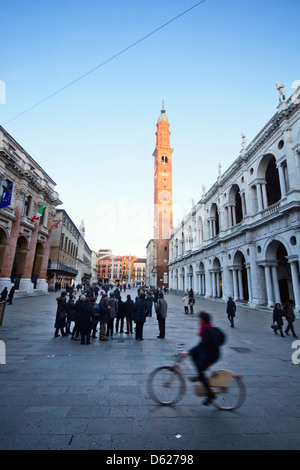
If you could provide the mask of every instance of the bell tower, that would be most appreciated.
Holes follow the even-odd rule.
[[[173,227],[172,190],[172,154],[173,150],[170,146],[170,138],[169,123],[164,106],[163,101],[161,112],[157,122],[156,141],[156,147],[153,153],[154,159],[154,238],[157,278],[157,287],[169,286],[168,272],[169,250],[169,241],[170,231]]]

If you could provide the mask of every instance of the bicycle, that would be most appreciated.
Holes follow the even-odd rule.
[[[155,402],[161,405],[166,406],[174,405],[182,398],[186,391],[186,380],[180,368],[180,364],[184,359],[181,354],[184,350],[178,347],[175,354],[175,364],[171,366],[164,366],[154,369],[150,374],[147,381],[147,389],[150,396]],[[226,370],[217,370],[212,373],[208,379],[210,387],[215,395],[215,399],[211,403],[220,410],[234,410],[238,408],[244,403],[246,396],[246,388],[243,381],[242,376]],[[207,396],[205,388],[199,383],[194,386],[194,393],[198,396]]]

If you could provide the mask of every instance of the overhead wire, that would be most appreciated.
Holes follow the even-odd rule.
[[[127,51],[156,33],[178,19],[189,12],[193,9],[204,3],[207,0],[202,0],[192,6],[173,18],[141,38],[112,56],[80,76],[68,83],[62,87],[28,108],[18,114],[4,123],[3,126],[13,121],[49,100],[63,91],[89,75],[113,60]]]

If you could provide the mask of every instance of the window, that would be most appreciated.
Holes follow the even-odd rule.
[[[21,215],[26,216],[30,215],[29,214],[29,212],[30,206],[31,196],[26,196],[25,198],[23,210],[23,214]]]
[[[7,193],[9,186],[10,188],[11,182],[7,180],[5,180],[4,182],[3,180],[1,187],[0,200],[2,200],[2,197]]]

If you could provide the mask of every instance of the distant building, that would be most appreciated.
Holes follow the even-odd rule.
[[[132,265],[131,274],[131,284],[134,286],[138,286],[147,284],[146,283],[146,258],[137,258],[133,261]]]
[[[78,229],[65,210],[60,209],[56,210],[55,221],[57,224],[57,229],[52,230],[51,246],[49,258],[47,274],[49,281],[49,289],[54,290],[57,283],[64,287],[67,285],[88,284],[92,282],[92,252],[89,248],[84,238],[85,234],[83,221]]]
[[[131,268],[132,264],[136,258],[135,256],[116,256],[112,254],[111,250],[99,250],[102,254],[98,259],[98,281],[101,283],[112,283],[117,284],[130,283],[131,273]],[[109,254],[105,254],[105,252],[109,252]]]

